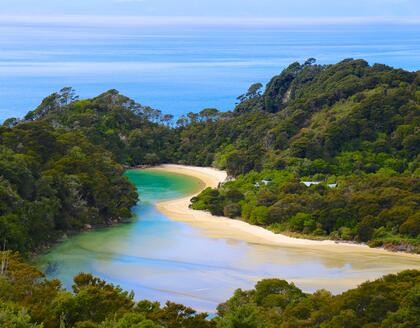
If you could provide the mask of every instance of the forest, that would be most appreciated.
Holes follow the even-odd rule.
[[[340,328],[374,327],[383,328],[393,327],[404,328],[418,327],[420,290],[420,272],[414,270],[401,272],[397,275],[389,275],[374,281],[364,283],[359,287],[335,296],[325,290],[320,290],[312,294],[304,293],[292,283],[277,279],[269,279],[258,282],[253,290],[245,291],[238,289],[230,299],[218,306],[217,313],[212,319],[208,319],[206,313],[199,313],[185,306],[169,302],[164,305],[146,300],[135,302],[134,295],[89,274],[80,274],[74,278],[73,292],[66,291],[61,286],[59,281],[45,279],[41,272],[22,261],[19,255],[9,252],[1,252],[0,291],[0,326],[6,328],[52,328],[57,327],[94,328],[156,328],[160,327],[175,328],[270,328],[307,327]]]
[[[93,144],[80,132],[53,128],[41,120],[20,124],[12,129],[5,127],[0,127],[0,233],[2,247],[23,252],[42,250],[67,234],[79,231],[89,226],[107,225],[131,217],[130,208],[136,203],[138,196],[134,188],[123,175],[124,167],[114,161],[113,156],[102,148]]]

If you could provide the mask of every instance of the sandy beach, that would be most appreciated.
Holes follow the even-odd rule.
[[[230,219],[225,217],[216,217],[207,212],[189,209],[190,199],[196,195],[190,195],[186,197],[157,203],[157,209],[172,219],[188,223],[202,230],[203,233],[212,238],[223,238],[270,246],[278,246],[296,248],[306,248],[333,253],[363,253],[367,255],[391,255],[416,258],[420,259],[420,255],[404,253],[395,253],[382,249],[377,249],[371,248],[366,245],[346,243],[339,243],[331,240],[319,241],[295,238],[290,237],[283,235],[274,233],[261,227],[249,224],[243,221]],[[202,190],[208,187],[215,187],[226,180],[227,176],[226,172],[211,168],[207,168],[168,164],[153,168],[150,170],[158,170],[191,176],[201,180],[203,184]]]

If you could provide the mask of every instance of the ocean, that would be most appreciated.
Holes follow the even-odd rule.
[[[9,117],[21,117],[39,104],[44,97],[66,86],[72,86],[82,98],[95,96],[109,89],[115,89],[143,104],[151,106],[176,116],[210,107],[225,111],[234,107],[237,96],[245,92],[248,86],[255,82],[266,83],[290,63],[314,57],[322,64],[334,63],[346,58],[364,58],[370,63],[382,63],[395,67],[411,70],[420,70],[420,25],[378,25],[270,26],[195,26],[109,25],[105,24],[33,23],[21,24],[0,22],[0,122]]]

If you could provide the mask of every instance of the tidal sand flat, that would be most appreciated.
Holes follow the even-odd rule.
[[[325,288],[337,293],[356,286],[363,281],[376,278],[385,274],[411,268],[420,268],[420,257],[371,249],[366,247],[316,243],[304,241],[275,242],[256,233],[260,228],[251,226],[239,221],[213,217],[206,213],[188,210],[189,198],[207,186],[215,186],[226,178],[225,173],[212,169],[195,168],[179,166],[164,166],[159,168],[147,170],[130,170],[126,174],[137,187],[142,198],[134,209],[135,217],[131,223],[84,233],[65,241],[37,259],[38,265],[46,271],[48,276],[61,279],[67,288],[71,288],[73,276],[80,272],[90,272],[125,289],[134,291],[137,300],[146,299],[164,302],[168,300],[185,304],[198,310],[214,312],[217,304],[228,299],[237,288],[250,289],[261,278],[277,277],[293,281],[307,292]]]

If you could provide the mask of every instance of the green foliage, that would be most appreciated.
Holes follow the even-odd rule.
[[[241,213],[241,208],[239,204],[238,204],[232,203],[234,204],[229,204],[225,206],[223,212],[224,216],[231,218],[233,218],[240,217]]]
[[[225,216],[235,218],[240,216],[249,223],[270,227],[277,232],[291,232],[309,236],[322,236],[326,238],[367,242],[372,246],[384,246],[418,252],[420,246],[418,191],[420,179],[407,174],[393,175],[383,174],[366,174],[355,176],[343,176],[335,177],[339,187],[329,187],[327,181],[315,186],[307,187],[299,181],[299,177],[288,170],[266,170],[259,173],[255,172],[240,176],[235,180],[224,184],[217,190],[208,189],[192,200],[194,208],[216,212],[215,208],[222,209]]]
[[[268,217],[268,208],[264,206],[257,206],[252,210],[250,215],[249,222],[253,224],[262,225],[266,224]]]
[[[414,237],[418,236],[420,233],[420,212],[417,212],[417,213],[410,216],[407,219],[404,223],[400,225],[399,230],[402,234],[408,235]]]
[[[126,97],[121,95],[115,90],[110,90],[93,99],[79,100],[74,94],[74,90],[68,91],[63,94],[63,90],[58,93],[54,93],[45,99],[38,108],[28,114],[25,119],[30,121],[39,120],[45,121],[54,126],[80,132],[92,143],[100,146],[111,152],[118,163],[131,165],[148,164],[155,164],[168,161],[172,153],[171,146],[173,138],[173,133],[170,128],[172,115],[163,115],[160,111],[141,105]],[[214,117],[214,112],[209,109],[202,114],[207,117]]]
[[[281,280],[274,279],[264,280],[258,283],[254,290],[248,291],[237,290],[232,298],[218,307],[218,316],[216,320],[218,327],[248,327],[252,328],[263,327],[320,327],[324,328],[349,327],[417,327],[419,323],[419,291],[420,275],[418,271],[406,271],[396,275],[390,275],[372,282],[367,282],[356,288],[333,297],[329,292],[321,290],[313,294],[305,294],[293,285]]]
[[[39,249],[52,243],[65,232],[81,230],[86,224],[97,225],[107,224],[112,221],[130,217],[129,209],[135,204],[137,197],[135,190],[123,175],[123,167],[114,162],[111,154],[88,141],[84,135],[76,131],[69,131],[62,129],[55,129],[45,122],[35,121],[20,124],[12,128],[0,128],[0,229],[1,243],[9,249],[25,252]]]
[[[132,310],[134,306],[133,295],[103,281],[88,274],[81,273],[74,278],[75,283],[73,286],[74,295],[67,293],[63,293],[57,297],[53,304],[54,309],[53,311],[63,319],[67,325],[72,326],[79,322],[93,321],[94,322],[101,322],[108,318],[112,312],[115,317],[120,317],[124,314]]]
[[[31,319],[29,315],[28,315],[24,309],[20,309],[13,305],[9,305],[0,302],[0,326],[4,328],[42,328],[42,326],[34,323],[31,323]]]

